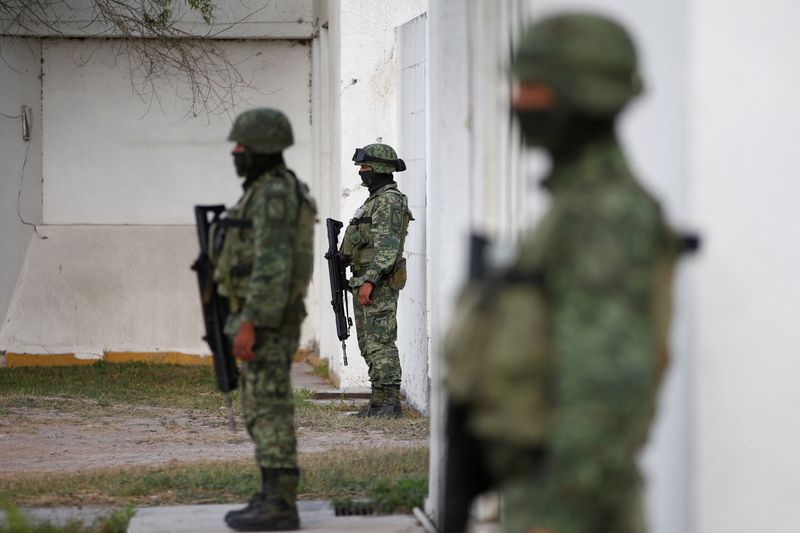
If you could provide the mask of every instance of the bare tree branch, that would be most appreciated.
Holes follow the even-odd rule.
[[[192,35],[180,29],[177,24],[190,12],[198,14],[209,27],[213,20],[212,0],[94,0],[82,31],[91,28],[86,37],[116,37],[117,56],[126,56],[131,70],[131,82],[136,94],[150,106],[154,101],[159,102],[157,82],[165,80],[169,83],[180,82],[174,87],[177,93],[182,82],[188,85],[188,94],[177,95],[187,101],[188,115],[231,113],[235,95],[251,86],[220,45],[207,34],[203,36]],[[55,37],[63,34],[63,24],[75,23],[75,15],[85,15],[88,10],[82,9],[69,0],[0,0],[0,34],[25,33]]]

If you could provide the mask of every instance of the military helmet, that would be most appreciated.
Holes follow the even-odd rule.
[[[281,111],[269,108],[258,108],[245,111],[238,115],[232,127],[228,140],[246,145],[254,153],[273,154],[281,152],[293,144],[292,128],[288,119]]]
[[[390,145],[375,143],[356,149],[352,159],[356,166],[365,165],[371,166],[376,173],[392,173],[406,170],[406,166],[403,160],[398,158],[396,151]]]
[[[513,74],[520,81],[534,81],[549,85],[554,89],[557,100],[567,106],[590,114],[604,116],[615,115],[634,97],[641,92],[642,86],[638,71],[635,45],[627,31],[619,24],[602,16],[587,14],[566,14],[543,19],[527,29],[519,42],[511,68]]]

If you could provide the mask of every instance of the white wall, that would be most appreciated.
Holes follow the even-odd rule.
[[[407,261],[408,279],[406,287],[400,292],[398,319],[398,346],[403,374],[402,387],[409,404],[426,415],[428,411],[429,373],[429,358],[427,264],[426,236],[427,230],[427,135],[427,17],[423,15],[406,23],[397,29],[397,72],[399,104],[399,127],[400,131],[398,149],[407,165],[407,171],[397,175],[403,182],[415,220],[411,223],[404,247],[404,255]]]
[[[469,30],[467,6],[463,2],[439,1],[431,4],[428,16],[429,77],[428,96],[429,112],[428,141],[428,181],[427,202],[436,208],[429,211],[427,244],[430,309],[431,377],[430,411],[431,423],[429,496],[426,502],[426,512],[437,524],[442,492],[444,429],[444,396],[441,384],[444,370],[439,349],[451,311],[453,299],[464,278],[466,257],[464,245],[470,216],[470,165],[467,156],[472,148],[469,129],[471,108],[468,89],[470,81]],[[461,186],[452,187],[444,180],[447,175],[465,180]]]
[[[31,143],[32,173],[25,195],[40,193],[29,215],[46,223],[32,243],[0,334],[0,349],[18,353],[100,353],[104,351],[184,351],[197,354],[209,353],[201,339],[199,307],[195,278],[189,267],[197,250],[192,207],[198,203],[233,203],[241,192],[241,180],[235,176],[227,137],[233,118],[224,114],[187,118],[185,102],[175,97],[176,88],[162,84],[161,101],[148,105],[133,91],[128,63],[114,61],[112,40],[44,40],[41,69],[37,63],[34,73],[9,73],[9,87],[38,105],[34,124],[42,124],[43,132]],[[295,41],[224,41],[220,44],[252,83],[249,89],[234,95],[234,112],[257,106],[282,108],[293,124],[296,144],[286,152],[287,163],[306,181],[311,181],[310,80],[310,46]],[[1,267],[10,289],[15,278],[14,261],[22,261],[21,244]],[[5,141],[1,161],[22,164],[12,151],[7,159]],[[310,323],[303,331],[305,341],[316,335]],[[31,207],[29,196],[23,197],[24,209]],[[44,80],[41,90],[36,84],[41,71]],[[174,81],[179,95],[186,86]],[[14,227],[11,222],[3,222],[3,231]]]
[[[196,235],[193,226],[134,226],[91,227],[45,226],[39,228],[40,238],[33,238],[0,337],[0,350],[18,353],[49,354],[74,353],[79,356],[99,356],[108,351],[154,352],[173,351],[194,354],[208,354],[208,348],[202,340],[202,320],[195,274],[188,269],[197,254]]]
[[[800,215],[796,205],[800,192],[800,107],[798,103],[800,40],[795,21],[800,20],[800,4],[786,0],[760,4],[743,1],[704,0],[690,3],[692,55],[690,97],[692,215],[707,238],[697,273],[696,375],[694,380],[696,461],[697,529],[700,533],[767,531],[781,533],[798,532],[798,499],[800,495],[800,427],[796,405],[800,404],[800,328],[796,327],[800,297],[800,255],[796,243],[800,241]]]
[[[40,42],[33,39],[9,39],[4,40],[1,52],[3,59],[0,63],[0,145],[2,149],[0,160],[0,240],[2,247],[0,258],[0,321],[4,318],[18,277],[34,227],[24,223],[37,224],[41,222],[41,118],[39,66],[41,54]],[[20,116],[23,104],[31,109],[31,137],[29,141],[23,141]]]
[[[165,83],[159,83],[157,95],[136,95],[137,74],[131,75],[127,62],[118,62],[115,53],[115,40],[70,40],[45,40],[43,51],[44,85],[42,95],[44,121],[44,222],[50,224],[194,224],[192,205],[199,203],[234,203],[241,189],[232,167],[230,153],[231,143],[226,140],[234,117],[227,114],[190,117],[188,96]],[[310,177],[309,77],[310,63],[308,46],[294,41],[274,41],[227,42],[219,43],[252,86],[236,95],[235,112],[258,106],[272,106],[286,113],[293,125],[295,143],[286,153],[287,164],[306,180]]]

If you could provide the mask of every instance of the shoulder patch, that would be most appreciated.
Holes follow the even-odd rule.
[[[402,229],[403,215],[404,210],[397,207],[392,206],[390,213],[390,221],[391,225],[394,230],[398,231]]]

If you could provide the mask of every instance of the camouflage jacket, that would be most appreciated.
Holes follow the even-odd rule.
[[[234,334],[242,322],[251,322],[257,327],[276,328],[283,325],[300,323],[305,315],[303,300],[313,267],[313,228],[316,210],[306,185],[301,182],[286,167],[280,166],[267,172],[256,180],[246,184],[244,193],[235,206],[227,212],[227,227],[221,252],[216,260],[215,278],[221,294],[228,297],[231,313],[225,327],[226,334]]]
[[[342,253],[352,261],[353,277],[350,281],[350,287],[358,287],[367,280],[376,286],[392,273],[402,255],[408,224],[413,218],[408,206],[408,198],[397,189],[397,185],[393,182],[375,191],[356,212],[345,233],[342,244]]]
[[[635,475],[635,451],[644,443],[653,414],[657,391],[666,361],[666,348],[673,264],[680,250],[680,240],[667,224],[658,203],[636,182],[615,139],[608,139],[589,147],[572,162],[556,166],[542,184],[552,192],[552,206],[533,234],[524,241],[514,272],[540,275],[541,291],[549,326],[549,350],[553,369],[549,380],[553,403],[545,445],[553,476],[547,478],[537,499],[543,508],[559,508],[574,488],[600,494],[610,475]]]

